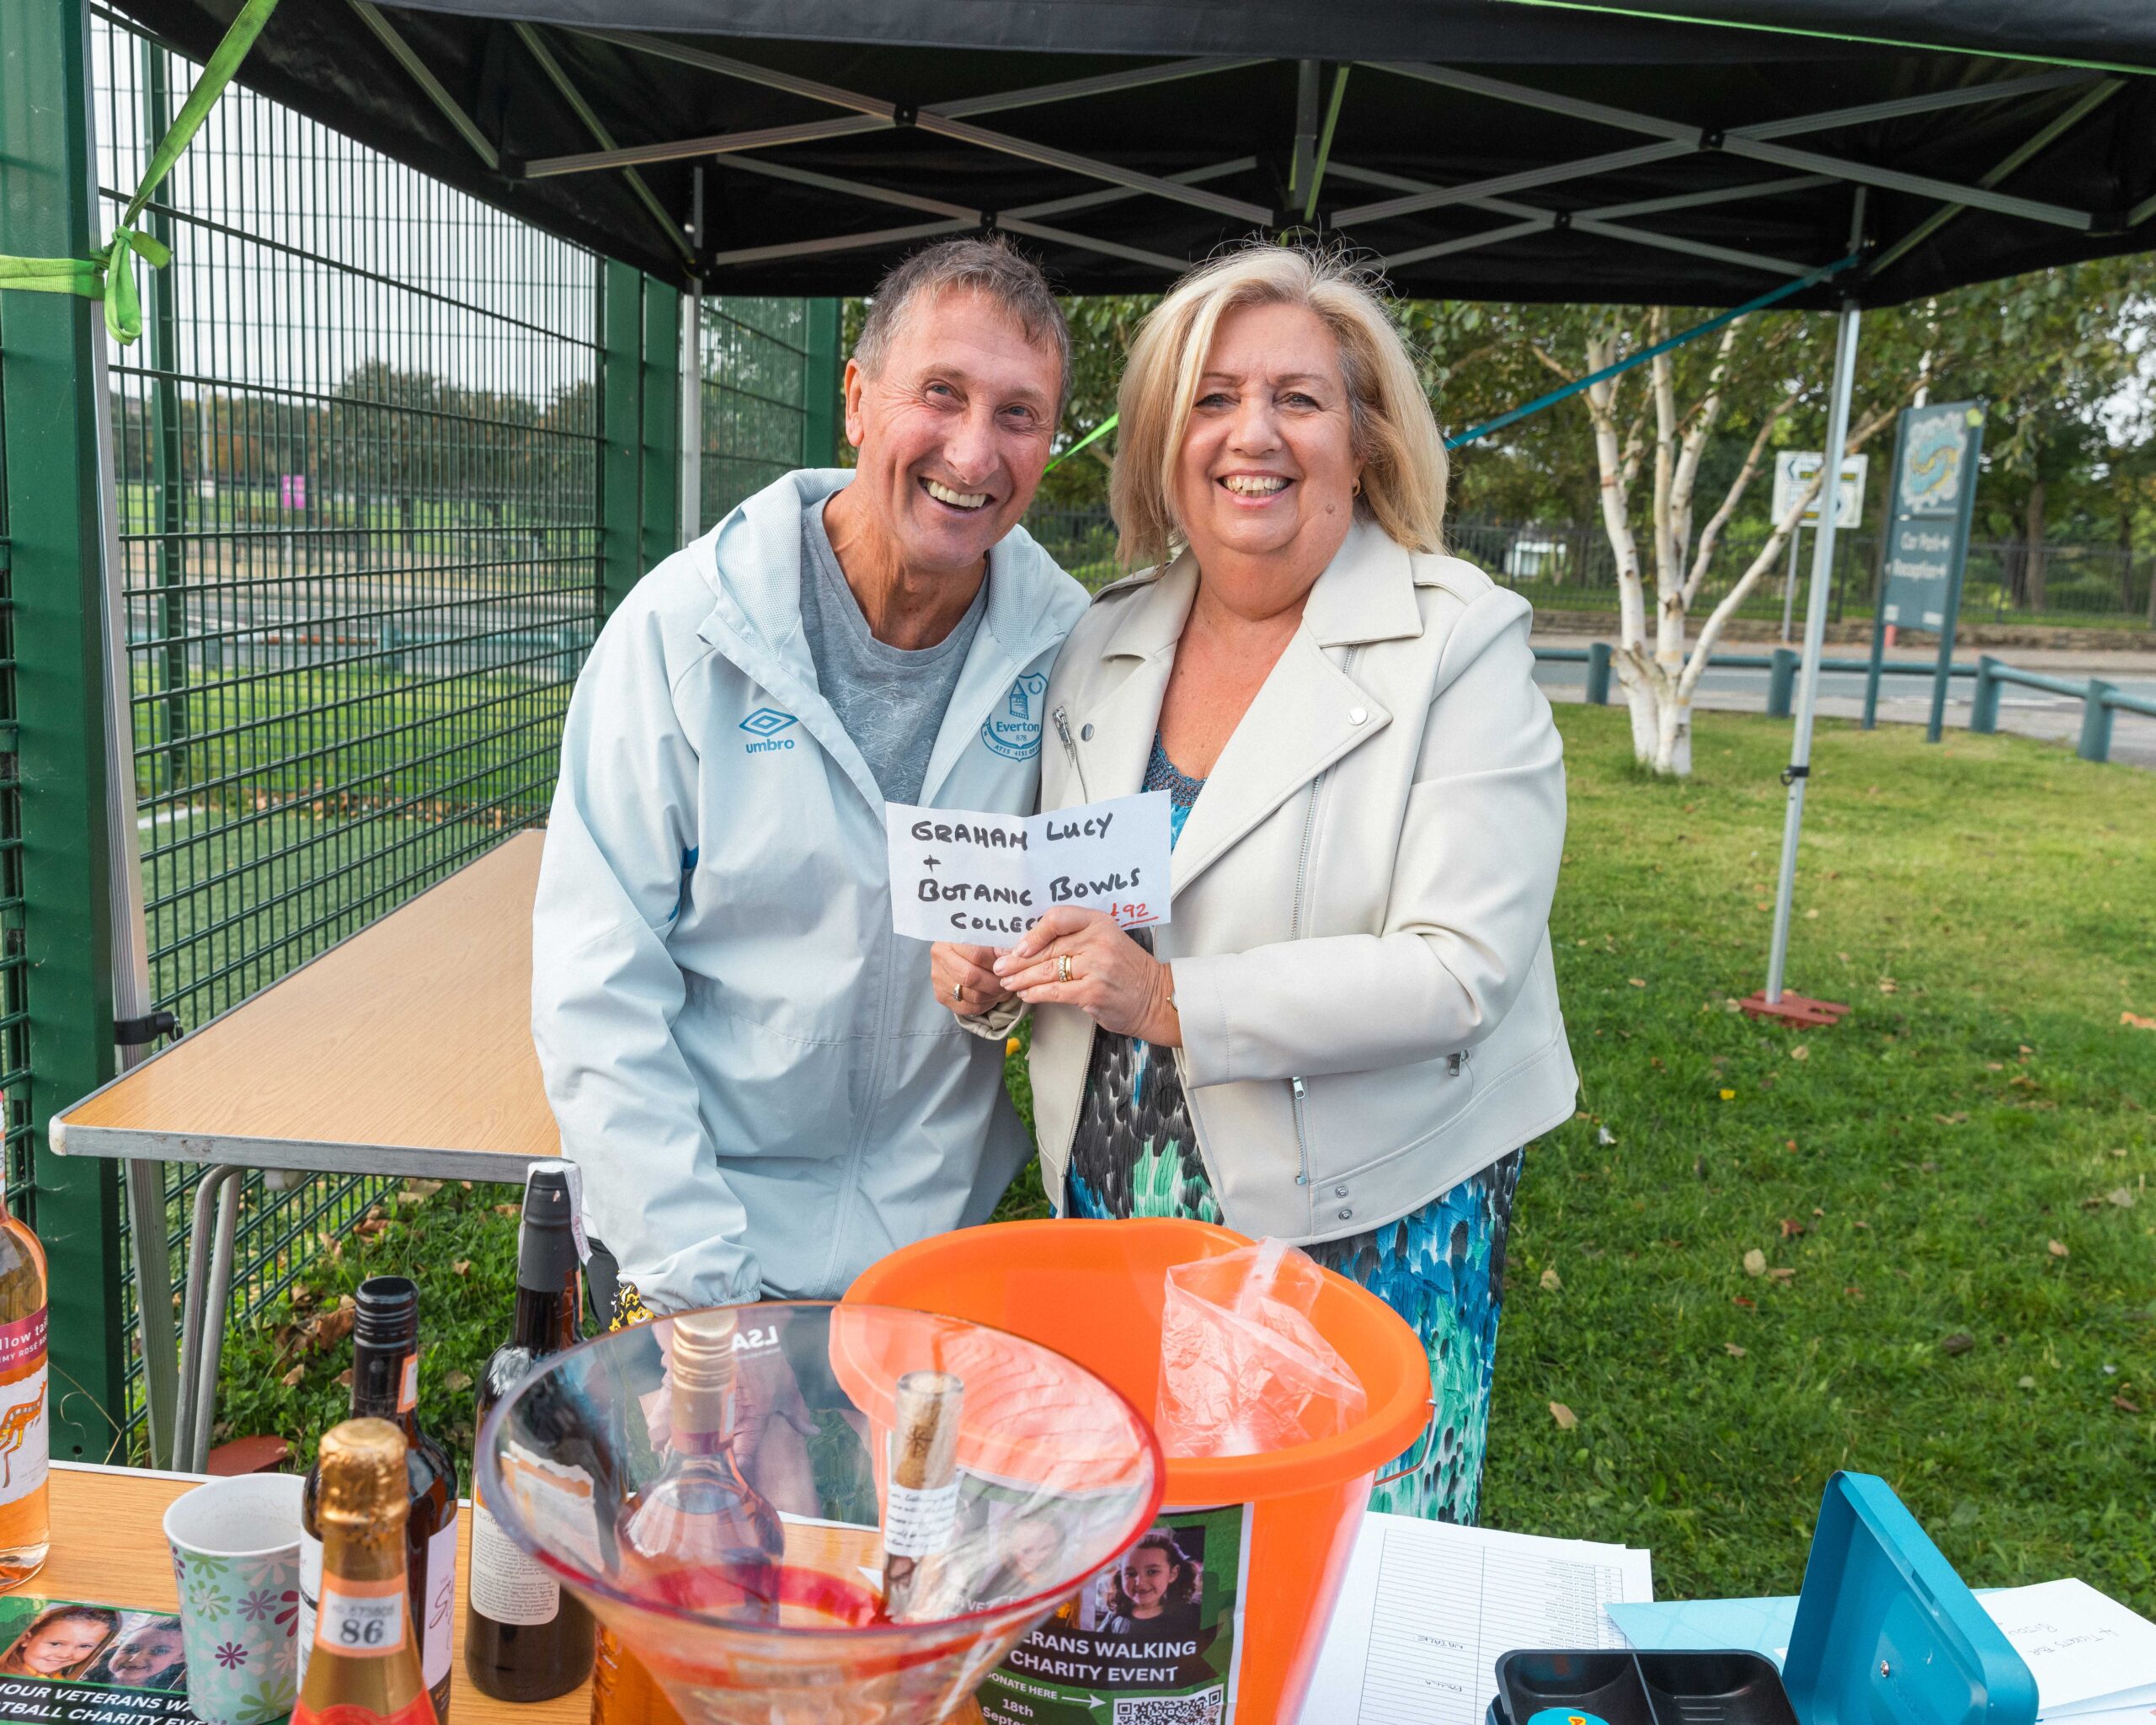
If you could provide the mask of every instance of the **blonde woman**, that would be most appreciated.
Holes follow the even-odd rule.
[[[1437,1409],[1434,1434],[1375,1506],[1463,1522],[1476,1518],[1507,1229],[1523,1143],[1571,1116],[1577,1084],[1559,1009],[1546,924],[1561,852],[1565,808],[1561,742],[1532,676],[1527,604],[1440,547],[1447,459],[1413,366],[1371,284],[1337,256],[1267,245],[1234,252],[1187,275],[1145,320],[1123,382],[1113,499],[1127,561],[1154,565],[1101,593],[1065,644],[1048,689],[1043,808],[1164,788],[1173,806],[1173,919],[1150,941],[1095,913],[1055,908],[1008,952],[940,946],[932,962],[940,997],[977,1017],[1015,996],[1035,1011],[1031,1071],[1044,1177],[1063,1215],[1193,1216],[1292,1241],[1385,1298],[1427,1342]]]

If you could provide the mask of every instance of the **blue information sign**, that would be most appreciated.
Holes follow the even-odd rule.
[[[1865,707],[1865,727],[1875,723],[1886,627],[1937,632],[1940,644],[1927,740],[1935,742],[1941,737],[1985,416],[1982,401],[1963,401],[1904,409],[1900,417],[1888,500],[1887,537]]]
[[[1966,556],[1984,418],[1983,405],[1977,402],[1961,402],[1905,409],[1902,414],[1890,499],[1889,539],[1881,601],[1883,622],[1902,628],[1944,633],[1958,606],[1962,567]]]

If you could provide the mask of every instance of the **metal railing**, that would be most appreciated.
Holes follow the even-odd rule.
[[[2101,677],[2079,681],[2021,670],[1986,654],[1972,664],[1957,661],[1948,667],[1949,680],[1974,680],[1969,729],[1980,734],[1997,732],[2001,691],[2008,685],[2022,686],[2082,700],[2084,708],[2076,750],[2081,758],[2100,764],[2109,760],[2115,713],[2122,711],[2156,718],[2156,701],[2121,690]],[[1789,718],[1802,656],[1792,649],[1778,648],[1768,654],[1716,653],[1710,660],[1711,669],[1769,671],[1765,717]],[[1610,705],[1614,651],[1608,643],[1594,642],[1583,648],[1534,647],[1536,661],[1586,665],[1584,698],[1587,704]],[[1876,668],[1882,677],[1901,676],[1934,681],[1938,675],[1937,663],[1883,660]],[[1874,668],[1869,658],[1822,657],[1822,673],[1869,674]],[[1866,728],[1872,724],[1867,705]]]
[[[176,253],[170,268],[145,274],[146,336],[137,347],[109,349],[115,474],[151,996],[194,1028],[545,813],[569,688],[600,618],[598,260],[249,91],[232,87],[160,191],[147,219]],[[115,17],[95,16],[92,46],[99,188],[109,221],[196,73],[195,65]],[[359,1217],[384,1183],[327,1177],[278,1193],[252,1175],[239,1227],[238,1309],[251,1314],[280,1291],[328,1236]],[[166,1206],[176,1250],[195,1175],[169,1169]]]
[[[2100,763],[2109,760],[2115,714],[2121,710],[2156,718],[2156,701],[2119,689],[2104,679],[2094,677],[2078,681],[2018,669],[1988,654],[1981,656],[1971,672],[1976,679],[1969,729],[1985,734],[1996,732],[2002,689],[2009,684],[2083,700],[2084,706],[2076,750],[2082,759]]]
[[[2023,544],[2006,541],[1972,542],[1965,570],[1962,618],[1967,622],[2156,627],[2156,558],[2112,543],[2057,542],[2045,547],[2037,574]],[[1530,599],[1540,610],[1605,611],[1614,609],[1617,579],[1614,553],[1599,523],[1499,522],[1470,519],[1447,524],[1449,548]],[[1113,526],[1104,507],[1035,510],[1025,525],[1060,563],[1091,588],[1118,575]],[[1875,532],[1837,535],[1828,615],[1835,621],[1870,617],[1880,542]],[[1794,564],[1786,553],[1737,607],[1740,617],[1772,620],[1801,607],[1801,592],[1810,580],[1811,539],[1806,532]],[[1756,521],[1732,526],[1718,547],[1693,612],[1703,616],[1742,575],[1769,536],[1767,526]],[[1798,590],[1786,590],[1793,571]]]
[[[16,665],[12,553],[6,475],[5,387],[0,381],[0,1178],[3,1176],[10,1208],[29,1226],[35,1227],[32,1147],[35,1132],[31,1086],[31,1053],[27,1006],[30,961],[26,942],[20,780],[18,771]],[[5,378],[4,307],[0,307],[0,379]]]

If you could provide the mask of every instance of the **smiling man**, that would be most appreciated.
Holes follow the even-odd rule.
[[[843,387],[854,471],[798,471],[771,484],[644,579],[606,622],[579,680],[568,718],[535,914],[533,1032],[566,1156],[581,1166],[598,1290],[613,1279],[654,1311],[771,1297],[835,1297],[862,1268],[899,1245],[985,1217],[1026,1153],[1026,1137],[1001,1088],[1001,1042],[970,1033],[931,996],[928,947],[893,933],[883,815],[885,800],[1020,814],[1035,807],[1046,674],[1085,595],[1017,526],[1042,478],[1068,385],[1070,337],[1039,271],[1001,243],[964,239],[926,249],[895,268],[878,288]]]

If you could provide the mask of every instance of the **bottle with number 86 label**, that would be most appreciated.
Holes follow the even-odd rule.
[[[453,1596],[457,1538],[454,1465],[441,1445],[419,1426],[416,1413],[419,1339],[418,1286],[407,1277],[378,1276],[365,1279],[356,1291],[350,1410],[353,1418],[377,1418],[395,1424],[405,1440],[408,1578],[422,1669],[429,1685],[437,1720],[446,1725],[451,1710]],[[318,1522],[321,1477],[318,1467],[307,1476],[302,1503],[300,1669],[304,1680],[316,1641],[312,1625],[325,1548]]]
[[[378,1418],[345,1420],[321,1439],[317,1517],[323,1553],[311,1655],[291,1725],[439,1725],[431,1697],[424,1680],[407,1586],[405,1535],[408,1513],[405,1439],[397,1426]]]

